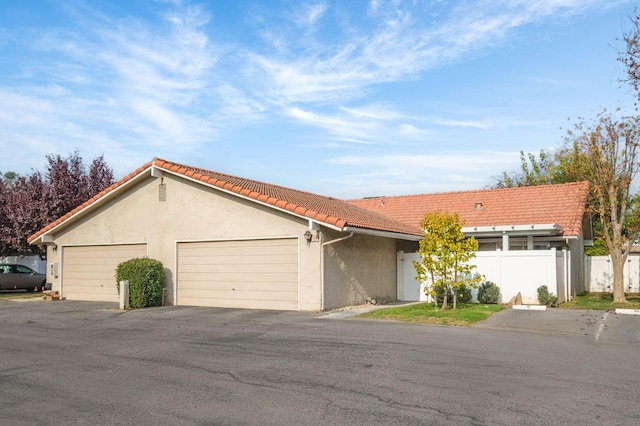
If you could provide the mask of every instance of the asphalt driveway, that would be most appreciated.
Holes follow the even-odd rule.
[[[111,304],[83,302],[0,302],[0,425],[93,425],[100,424],[207,425],[214,424],[307,425],[329,424],[352,425],[435,425],[590,424],[636,424],[640,422],[637,394],[640,384],[636,371],[640,346],[632,342],[599,339],[577,333],[524,332],[494,324],[483,327],[459,328],[350,319],[331,319],[325,314],[180,307],[157,308],[120,312]],[[514,324],[516,319],[507,311],[503,321]]]
[[[495,314],[483,322],[478,323],[473,327],[478,328],[562,336],[583,336],[587,339],[602,343],[609,342],[640,344],[640,316],[617,314],[613,311],[601,311],[570,309],[550,309],[546,311],[527,311],[508,309]]]

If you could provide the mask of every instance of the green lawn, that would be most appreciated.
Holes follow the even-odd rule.
[[[614,304],[612,294],[608,293],[588,293],[584,295],[576,296],[575,300],[561,304],[559,308],[576,309],[601,310],[605,310],[619,308],[640,309],[640,294],[627,294],[626,297],[629,303],[625,304]]]
[[[358,315],[354,318],[369,319],[376,319],[393,321],[414,322],[420,323],[462,326],[468,326],[476,322],[486,319],[494,313],[500,311],[504,308],[500,305],[466,304],[459,304],[456,310],[450,309],[443,311],[434,308],[433,303],[422,303],[404,306],[385,308]]]
[[[0,294],[0,300],[12,299],[31,298],[39,298],[43,297],[42,293],[36,292],[30,292],[12,291],[8,292],[2,291]]]

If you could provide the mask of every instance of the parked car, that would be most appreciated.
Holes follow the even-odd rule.
[[[45,287],[46,281],[46,275],[35,271],[27,266],[16,264],[0,264],[0,290],[9,290],[24,289],[28,291],[40,291]]]

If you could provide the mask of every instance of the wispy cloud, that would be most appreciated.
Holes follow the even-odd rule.
[[[387,83],[405,82],[424,77],[428,71],[484,53],[488,48],[504,42],[517,28],[546,19],[557,19],[615,3],[607,0],[551,0],[531,1],[463,0],[443,9],[442,2],[393,1],[373,0],[368,3],[317,1],[292,9],[291,2],[274,13],[229,24],[236,32],[222,37],[214,1],[210,9],[187,0],[157,0],[148,7],[156,16],[107,15],[85,1],[64,5],[70,25],[32,29],[28,38],[1,32],[0,47],[23,52],[28,59],[11,66],[12,84],[0,80],[0,135],[7,141],[27,147],[26,157],[49,152],[65,154],[79,147],[89,156],[104,153],[119,173],[126,173],[148,159],[146,153],[179,155],[215,144],[228,129],[268,121],[319,129],[322,136],[309,143],[315,146],[347,148],[392,145],[408,141],[424,147],[432,147],[435,126],[481,129],[528,124],[523,118],[442,113],[441,118],[426,118],[407,112],[410,107],[379,98],[365,98]],[[426,164],[453,183],[464,174],[451,171],[456,165],[473,169],[479,156],[454,158],[429,156],[344,157],[333,157],[331,164],[340,165],[360,161],[400,180],[409,166],[416,181],[433,181],[419,168]]]
[[[275,101],[284,103],[340,101],[362,95],[371,85],[409,79],[417,74],[458,60],[470,54],[476,54],[483,49],[500,43],[516,28],[553,16],[573,14],[596,5],[603,5],[601,0],[565,0],[533,2],[527,1],[502,2],[469,0],[457,3],[448,16],[432,19],[430,7],[426,3],[383,2],[370,2],[367,26],[373,28],[371,32],[358,31],[358,27],[336,34],[326,34],[323,45],[313,44],[301,54],[291,56],[291,52],[302,47],[297,40],[292,41],[288,49],[278,46],[283,55],[276,56],[253,52],[249,54],[250,64],[263,76],[258,85]]]
[[[332,135],[334,139],[349,143],[364,144],[379,144],[392,145],[397,143],[400,135],[404,140],[418,138],[425,141],[428,132],[406,122],[411,118],[383,105],[371,105],[358,108],[340,107],[340,111],[335,114],[322,114],[296,107],[287,109],[286,114],[302,124],[323,129]]]
[[[326,181],[335,184],[336,196],[348,197],[352,194],[363,194],[367,196],[386,195],[394,195],[463,190],[471,188],[480,188],[493,183],[490,178],[496,174],[496,170],[508,170],[519,158],[519,152],[510,152],[475,151],[477,152],[441,154],[433,155],[411,155],[407,154],[372,156],[342,156],[329,159],[328,163],[345,168],[348,172],[336,175]]]
[[[324,15],[327,10],[329,6],[325,3],[316,3],[312,4],[303,4],[294,14],[293,20],[296,25],[300,28],[306,28],[312,26]]]
[[[20,90],[4,88],[1,103],[18,98],[18,102],[2,105],[3,110],[12,110],[11,117],[0,114],[0,126],[22,137],[47,152],[65,153],[79,147],[90,155],[104,153],[109,157],[129,157],[137,161],[140,146],[154,146],[158,149],[199,146],[216,133],[211,121],[205,119],[212,104],[207,95],[213,91],[210,80],[217,58],[216,52],[203,29],[209,21],[208,13],[199,7],[187,6],[166,14],[155,24],[133,19],[114,21],[87,7],[75,12],[81,32],[75,29],[52,29],[27,48],[36,50],[46,59],[46,65],[32,65],[25,69],[28,77],[23,79]],[[44,89],[30,81],[50,81]]]

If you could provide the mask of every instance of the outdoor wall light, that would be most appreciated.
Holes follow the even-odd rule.
[[[51,247],[54,253],[55,252],[57,251],[57,244],[53,243],[51,246]]]
[[[306,241],[308,245],[310,245],[313,235],[308,229],[304,234],[303,234]]]

